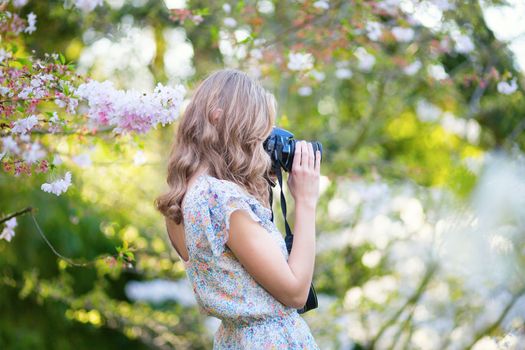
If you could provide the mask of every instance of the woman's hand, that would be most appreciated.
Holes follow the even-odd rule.
[[[322,158],[319,150],[316,151],[314,161],[314,153],[312,144],[302,140],[296,143],[294,158],[291,171],[288,177],[287,183],[296,205],[300,203],[311,207],[316,208],[319,195],[320,159]]]

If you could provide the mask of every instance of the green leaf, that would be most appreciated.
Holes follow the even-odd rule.
[[[214,25],[210,27],[210,35],[213,43],[214,42],[218,42],[219,36],[219,30],[217,26]]]
[[[244,44],[250,42],[252,42],[254,39],[251,35],[247,37],[246,38],[239,42],[237,43],[240,44]]]
[[[245,6],[244,1],[239,1],[236,5],[236,10],[240,12],[244,7]]]
[[[19,58],[16,58],[16,61],[24,65],[29,66],[31,65],[31,63],[29,59],[21,57],[17,57]]]
[[[63,54],[61,53],[59,53],[59,58],[61,63],[64,64],[65,64],[66,60]]]
[[[210,14],[209,8],[205,7],[204,8],[196,9],[192,11],[193,13],[197,15],[206,16]]]

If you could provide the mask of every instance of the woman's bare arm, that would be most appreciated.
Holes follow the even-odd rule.
[[[239,261],[253,278],[275,298],[284,305],[296,308],[302,308],[306,302],[313,274],[315,258],[315,219],[316,207],[300,205],[296,206],[294,240],[291,252],[287,261],[276,241],[266,229],[251,218],[249,214],[243,210],[235,210],[230,217],[230,230],[227,244]]]
[[[284,305],[300,308],[306,303],[313,275],[315,259],[315,230],[316,208],[319,194],[320,152],[318,151],[315,158],[312,143],[308,144],[304,141],[299,141],[296,146],[291,173],[288,178],[288,184],[295,201],[295,221],[293,245],[287,261],[279,248],[278,244],[265,228],[251,218],[249,214],[242,210],[236,210],[230,216],[230,231],[227,244],[247,271],[271,294]]]

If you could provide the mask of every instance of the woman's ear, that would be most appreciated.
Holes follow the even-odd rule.
[[[212,125],[217,125],[219,118],[221,118],[223,114],[223,110],[220,108],[218,108],[213,111],[212,112],[210,116],[210,123],[214,124]]]

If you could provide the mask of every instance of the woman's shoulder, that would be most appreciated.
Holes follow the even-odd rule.
[[[258,199],[249,193],[240,185],[232,181],[224,179],[220,179],[205,173],[200,175],[196,185],[196,192],[191,194],[194,195],[194,200],[206,205],[211,208],[216,207],[223,207],[227,205],[231,202],[243,202],[247,204],[263,216],[267,216],[271,211],[271,210],[263,206]]]
[[[272,210],[264,206],[256,197],[251,194],[240,185],[234,182],[227,180],[219,179],[211,177],[212,184],[219,191],[213,192],[216,197],[220,197],[219,200],[226,205],[229,203],[242,201],[259,217],[264,219],[271,220],[272,214]]]
[[[249,195],[240,188],[240,186],[228,180],[223,180],[207,174],[200,174],[193,185],[187,190],[183,203],[183,209],[190,212],[192,211],[197,212],[201,211],[203,207],[208,207],[216,210],[224,206],[231,201],[239,201],[250,203],[251,201]]]
[[[239,185],[232,181],[224,179],[220,179],[210,175],[204,173],[204,178],[208,185],[207,187],[210,193],[214,195],[232,196],[236,196],[249,198],[251,195]]]

